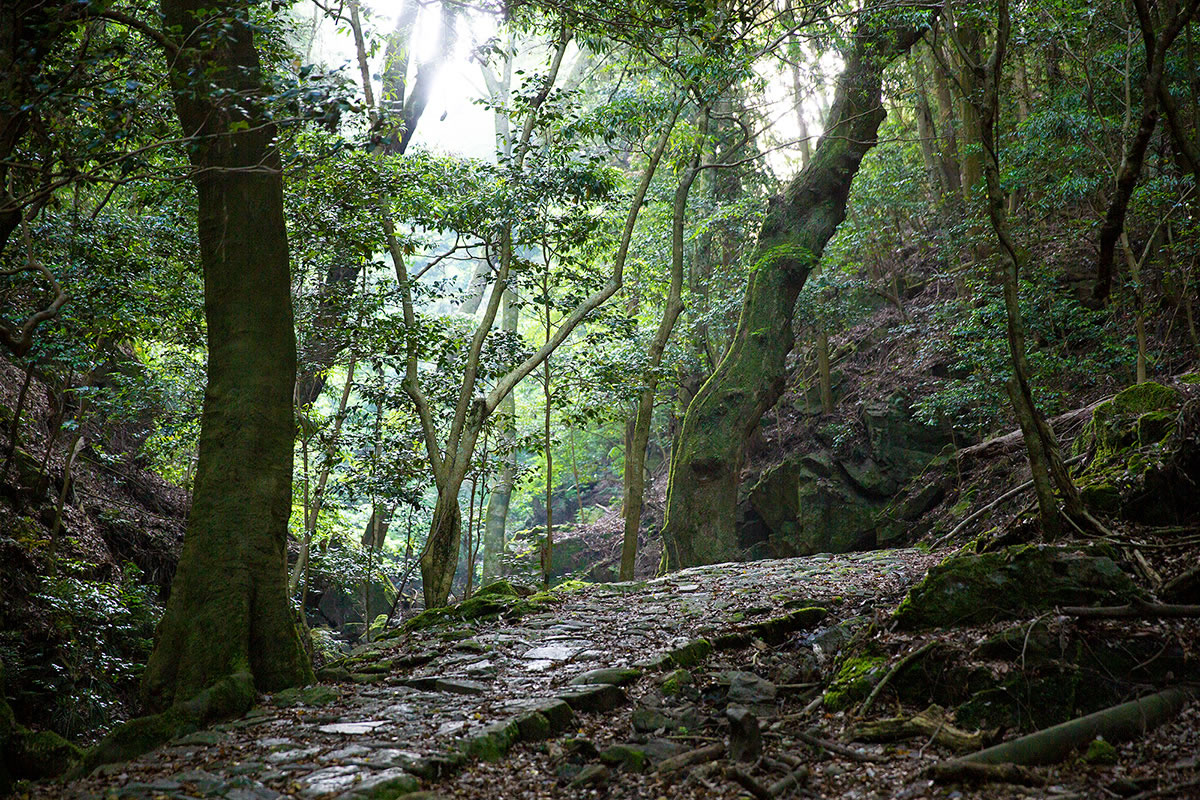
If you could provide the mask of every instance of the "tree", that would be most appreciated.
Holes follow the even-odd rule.
[[[310,681],[313,676],[288,603],[285,547],[290,506],[294,428],[292,401],[296,358],[283,210],[282,169],[251,20],[252,4],[197,0],[163,0],[162,9],[175,51],[170,54],[170,79],[179,120],[187,137],[197,193],[200,258],[204,274],[209,360],[195,488],[182,557],[142,688],[147,705],[155,710],[186,700],[224,678],[249,673],[258,691],[273,691]]]
[[[876,132],[885,115],[881,100],[883,70],[898,56],[906,52],[928,26],[928,14],[907,9],[905,13],[887,12],[874,7],[862,11],[838,86],[828,126],[810,162],[769,205],[750,266],[752,274],[733,343],[715,371],[689,405],[672,458],[664,532],[666,564],[677,568],[737,558],[735,518],[740,471],[748,437],[783,391],[786,359],[793,346],[792,321],[797,297],[822,250],[843,219],[850,185],[863,157],[875,143]]]

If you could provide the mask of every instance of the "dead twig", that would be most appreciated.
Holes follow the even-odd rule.
[[[774,800],[774,796],[768,788],[764,786],[756,779],[748,773],[738,767],[730,766],[725,769],[726,777],[738,784],[760,800]]]
[[[1150,800],[1151,798],[1171,796],[1179,793],[1186,789],[1200,787],[1200,778],[1196,778],[1188,781],[1154,789],[1145,791],[1127,798],[1127,800]]]
[[[661,774],[669,774],[695,765],[713,761],[723,756],[725,752],[725,746],[723,742],[718,742],[713,744],[686,752],[663,760],[658,766],[656,771]]]
[[[848,747],[835,742],[824,739],[803,731],[797,731],[792,735],[806,743],[857,762],[868,763],[880,763],[889,760],[885,757]]]

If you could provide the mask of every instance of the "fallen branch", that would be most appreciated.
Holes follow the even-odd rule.
[[[964,518],[952,529],[933,543],[930,548],[934,549],[951,540],[964,530],[977,519],[993,510],[1004,502],[1024,492],[1033,487],[1034,483],[1031,479],[1023,483],[1003,494],[986,505],[981,507]],[[1085,454],[1080,454],[1064,461],[1064,466],[1068,466],[1083,460]]]
[[[858,762],[871,763],[878,763],[887,761],[886,757],[848,747],[813,735],[802,731],[796,731],[792,734],[802,741],[811,745]]]
[[[852,737],[856,740],[872,742],[895,742],[922,736],[930,737],[939,744],[957,752],[975,752],[985,745],[985,734],[980,731],[970,733],[957,728],[947,722],[942,707],[934,705],[911,717],[896,717],[861,723],[852,730]]]
[[[1188,781],[1141,792],[1126,799],[1129,800],[1150,800],[1151,798],[1171,796],[1180,793],[1182,790],[1194,788],[1200,786],[1200,778],[1196,778]]]
[[[810,772],[807,766],[799,766],[777,781],[771,784],[768,790],[772,797],[780,797],[793,788],[797,788],[807,782]]]
[[[763,786],[758,780],[741,769],[737,767],[730,766],[725,769],[725,775],[729,778],[744,788],[754,796],[760,800],[771,800],[775,797],[768,788]]]
[[[1099,735],[1111,743],[1126,741],[1167,721],[1180,711],[1189,698],[1189,692],[1178,688],[1170,688],[1155,694],[1087,715],[986,749],[966,756],[959,760],[980,764],[1050,764],[1060,762],[1076,750],[1086,746]]]
[[[1061,612],[1066,615],[1081,618],[1108,619],[1142,618],[1146,619],[1165,618],[1185,618],[1200,617],[1200,605],[1161,604],[1135,600],[1132,604],[1120,606],[1083,607],[1062,607]]]
[[[1044,786],[1047,780],[1030,769],[1012,763],[994,764],[982,764],[956,759],[934,763],[925,770],[926,775],[936,781],[943,782],[969,782],[980,783],[995,782],[1031,786]]]
[[[684,769],[695,765],[713,761],[723,756],[725,752],[725,746],[723,742],[719,742],[699,748],[665,759],[659,763],[656,771],[661,774],[666,774]]]
[[[901,671],[934,648],[937,644],[936,640],[932,640],[903,658],[893,666],[875,686],[860,706],[856,714],[860,717],[865,715],[885,686]]]

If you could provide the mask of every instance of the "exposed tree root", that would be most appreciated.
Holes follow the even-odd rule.
[[[1155,694],[1100,711],[991,747],[956,760],[980,764],[1019,764],[1032,765],[1058,763],[1099,736],[1112,743],[1128,740],[1167,721],[1180,711],[1190,697],[1186,689],[1170,688]]]

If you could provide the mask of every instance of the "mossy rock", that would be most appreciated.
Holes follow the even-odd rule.
[[[331,686],[320,684],[308,687],[286,689],[276,693],[271,698],[271,704],[280,708],[287,708],[299,706],[317,707],[327,705],[337,700],[341,694]]]
[[[1083,502],[1094,512],[1152,524],[1167,524],[1182,521],[1200,508],[1194,486],[1188,478],[1200,458],[1195,443],[1179,435],[1183,394],[1174,388],[1148,382],[1128,388],[1095,409],[1093,417],[1073,447],[1076,453],[1093,452],[1093,458],[1078,481]]]
[[[844,710],[865,699],[875,685],[881,680],[887,668],[887,658],[868,653],[849,658],[843,663],[824,695],[823,701],[826,708],[832,711]]]
[[[484,728],[477,734],[463,741],[461,746],[464,753],[468,757],[490,762],[500,761],[512,746],[520,737],[520,726],[515,720],[503,723],[497,723]]]
[[[901,628],[943,627],[1018,618],[1061,606],[1081,606],[1125,603],[1141,594],[1132,581],[1109,557],[1088,555],[1075,549],[1022,545],[995,552],[952,556],[930,570],[926,577],[910,591],[895,613],[895,620]]]
[[[1118,763],[1118,752],[1114,746],[1102,738],[1098,737],[1089,743],[1087,750],[1082,759],[1086,764],[1101,765],[1112,765]]]
[[[64,774],[83,755],[79,748],[52,731],[27,731],[18,726],[9,742],[8,755],[13,773],[19,777],[35,779],[51,778]]]
[[[661,690],[665,696],[678,696],[694,684],[694,679],[691,673],[686,669],[679,668],[668,674],[661,684]]]

